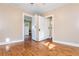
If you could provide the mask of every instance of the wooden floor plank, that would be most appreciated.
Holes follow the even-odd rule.
[[[15,43],[15,44],[4,45],[0,46],[0,56],[79,56],[79,48],[78,47],[74,47],[60,44],[55,43],[50,40],[52,39],[48,39],[44,41],[38,42],[31,40],[31,38],[27,38],[27,40],[26,38],[24,42]]]

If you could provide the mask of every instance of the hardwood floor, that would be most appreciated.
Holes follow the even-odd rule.
[[[44,41],[39,42],[33,41],[32,42],[31,38],[27,38],[27,40],[26,38],[24,42],[23,42],[12,44],[0,46],[0,56],[79,56],[79,48],[75,47],[68,46],[55,43],[54,43],[50,41],[52,40],[48,39]]]

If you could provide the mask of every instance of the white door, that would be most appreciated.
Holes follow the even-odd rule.
[[[38,16],[36,14],[33,18],[32,16],[32,38],[33,40],[38,41],[38,34],[39,36],[38,31],[38,18],[37,20]]]
[[[29,35],[29,22],[26,22],[24,25],[24,35]]]
[[[44,40],[48,38],[52,38],[52,19],[40,16],[39,17],[39,41]]]
[[[39,41],[47,39],[49,35],[48,26],[48,22],[45,17],[39,16]]]

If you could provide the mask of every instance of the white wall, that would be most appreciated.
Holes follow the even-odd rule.
[[[54,15],[54,34],[55,32],[54,37],[54,41],[57,41],[67,43],[72,45],[76,45],[79,46],[79,4],[69,4],[64,6],[51,11],[44,14],[42,14],[46,16],[49,15]]]
[[[10,42],[15,41],[20,41],[24,40],[23,37],[23,11],[13,6],[12,6],[5,4],[0,4],[0,45],[1,43],[5,44],[6,43],[5,40],[6,38],[10,38]]]

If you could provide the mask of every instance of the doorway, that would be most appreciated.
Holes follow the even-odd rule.
[[[32,29],[31,31],[32,27],[32,17],[24,15],[24,39],[29,38],[33,37],[32,36]]]
[[[53,37],[53,26],[52,22],[53,24],[52,16],[48,16],[47,18],[48,26],[48,36],[51,40]]]

